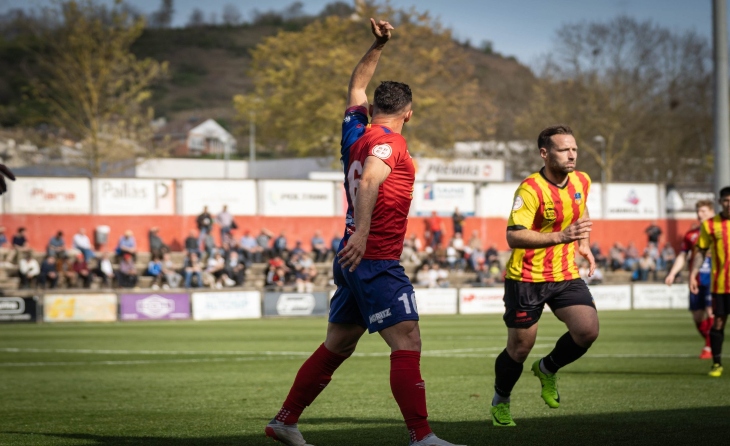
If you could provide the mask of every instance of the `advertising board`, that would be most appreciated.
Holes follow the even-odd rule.
[[[112,322],[117,320],[117,298],[116,294],[106,293],[104,294],[46,294],[43,298],[43,320],[46,322]]]
[[[415,290],[416,302],[419,315],[442,314],[457,314],[457,289],[453,288],[419,288]]]
[[[204,206],[208,206],[209,211],[214,214],[220,211],[224,205],[228,205],[228,211],[234,215],[257,215],[257,203],[256,182],[251,180],[179,180],[177,184],[177,192],[179,200],[179,206],[178,210],[181,215],[197,215],[201,213]]]
[[[457,206],[461,213],[467,216],[473,216],[475,212],[475,188],[473,183],[426,183],[416,182],[414,186],[413,201],[412,209],[416,216],[430,216],[434,210],[440,215],[445,216],[451,216]]]
[[[7,213],[26,214],[91,214],[91,196],[89,179],[83,178],[50,178],[28,177],[26,178],[18,178],[13,182],[8,182],[8,191],[5,209]]]
[[[677,284],[670,287],[662,284],[633,284],[633,309],[684,309],[688,308],[688,299],[689,289],[687,284]]]
[[[38,307],[36,297],[0,297],[0,323],[23,322],[36,322],[38,317],[37,312]]]
[[[335,216],[335,183],[327,181],[259,181],[259,210],[261,215],[268,216]]]
[[[153,320],[188,319],[191,317],[190,308],[190,296],[185,293],[142,293],[140,294],[122,294],[119,296],[120,308],[120,320],[126,321],[135,320]]]
[[[632,290],[631,285],[595,285],[589,286],[590,291],[598,310],[631,310],[631,300]]]
[[[197,292],[192,294],[192,312],[194,320],[212,320],[239,319],[260,318],[262,314],[261,309],[261,293],[257,291],[240,291],[236,292]]]
[[[128,179],[95,179],[93,183],[95,208],[95,213],[101,215],[173,215],[175,211],[175,189],[174,180]]]
[[[659,191],[657,184],[608,184],[606,194],[606,214],[605,218],[609,220],[651,220],[660,218],[658,195]]]
[[[504,181],[505,171],[504,161],[500,160],[472,159],[449,159],[427,158],[419,158],[413,161],[416,166],[416,180],[432,182],[439,181],[462,181],[481,182]]]
[[[459,291],[459,314],[500,314],[504,313],[504,304],[503,300],[504,292],[504,287],[485,287],[481,288],[461,288]]]
[[[267,316],[297,316],[326,315],[329,311],[329,298],[328,293],[324,292],[303,293],[291,292],[266,292],[264,298],[263,313]]]

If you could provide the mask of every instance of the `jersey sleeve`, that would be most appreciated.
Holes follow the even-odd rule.
[[[401,135],[393,133],[389,133],[378,138],[374,144],[368,149],[368,156],[375,156],[381,160],[393,170],[398,163],[407,155],[407,145],[404,139]]]
[[[368,112],[366,108],[362,106],[354,106],[346,109],[342,125],[342,133],[341,148],[349,148],[356,140],[362,136],[366,129],[368,124]]]
[[[680,251],[689,254],[692,250],[694,246],[691,235],[693,233],[689,232],[688,232],[683,239],[680,247]]]
[[[532,227],[539,207],[538,199],[535,193],[523,184],[517,190],[514,197],[512,209],[508,221],[508,230],[512,230],[527,229]]]
[[[700,249],[704,250],[708,250],[712,244],[712,238],[709,233],[709,226],[712,222],[712,219],[710,219],[701,223],[700,234],[696,246]]]

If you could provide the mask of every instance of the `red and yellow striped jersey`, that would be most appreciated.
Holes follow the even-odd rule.
[[[561,188],[545,178],[542,170],[526,178],[517,189],[508,223],[508,230],[521,229],[537,231],[543,233],[560,232],[584,215],[591,181],[587,174],[576,171],[569,173],[566,184]],[[577,242],[536,249],[514,249],[508,264],[506,277],[513,280],[525,282],[556,282],[580,278],[575,258]]]
[[[703,250],[712,249],[711,293],[726,294],[730,293],[730,265],[728,262],[730,247],[730,220],[723,218],[721,214],[717,214],[711,219],[702,222],[700,229],[700,235],[697,243],[697,247]]]

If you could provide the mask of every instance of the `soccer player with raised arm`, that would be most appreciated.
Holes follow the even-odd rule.
[[[513,249],[506,274],[504,302],[505,312],[503,318],[508,328],[507,346],[497,358],[495,364],[495,390],[491,411],[494,426],[515,426],[510,410],[510,395],[523,370],[523,365],[535,343],[538,324],[546,302],[568,329],[548,355],[532,364],[532,373],[538,377],[542,387],[541,397],[550,408],[558,408],[560,403],[556,374],[558,370],[582,357],[598,336],[599,328],[597,313],[591,294],[585,282],[580,278],[576,261],[576,253],[588,259],[591,276],[595,269],[595,261],[590,249],[589,237],[592,225],[586,207],[591,181],[587,175],[575,170],[578,150],[571,128],[559,125],[543,129],[537,140],[540,155],[544,161],[544,167],[524,180],[516,191],[507,229],[507,243]]]
[[[702,222],[693,260],[690,276],[690,292],[696,294],[700,292],[699,274],[708,251],[712,248],[711,273],[711,281],[712,311],[714,315],[714,323],[710,331],[710,343],[713,360],[709,376],[718,377],[722,376],[721,352],[724,339],[724,329],[730,309],[730,263],[728,262],[730,250],[730,186],[719,190],[719,200],[722,210],[719,214]]]
[[[421,343],[414,290],[399,261],[403,246],[415,178],[415,168],[401,132],[405,123],[412,119],[411,90],[406,84],[388,81],[381,83],[374,92],[374,104],[368,105],[366,89],[374,73],[382,51],[391,36],[392,26],[387,22],[370,19],[375,41],[354,69],[349,83],[347,104],[342,127],[341,156],[345,177],[345,188],[348,206],[344,236],[332,268],[338,289],[332,299],[326,340],[301,367],[279,413],[265,428],[266,435],[290,446],[306,444],[297,426],[300,415],[329,383],[334,372],[353,353],[360,338],[366,330],[379,333],[391,349],[390,385],[394,398],[400,409],[409,432],[411,446],[455,446],[433,435],[427,420],[425,385],[420,373],[420,357]],[[368,112],[373,118],[368,124]],[[381,444],[375,438],[371,444]]]
[[[698,293],[689,292],[689,308],[698,331],[705,340],[705,345],[700,355],[700,359],[712,359],[710,334],[710,330],[714,323],[712,309],[710,287],[711,277],[711,260],[709,256],[705,256],[699,271],[699,282]],[[665,280],[666,285],[672,286],[676,276],[686,264],[690,270],[694,262],[695,246],[699,237],[701,223],[715,216],[713,202],[709,200],[699,200],[695,206],[699,224],[691,228],[685,235],[682,242],[681,250]]]

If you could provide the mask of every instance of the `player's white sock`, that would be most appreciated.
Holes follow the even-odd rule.
[[[496,406],[497,404],[504,403],[510,403],[510,397],[504,397],[495,392],[492,402],[492,406]]]
[[[540,371],[545,374],[552,375],[553,373],[546,369],[546,368],[544,365],[544,359],[541,359],[541,360],[539,364]]]

